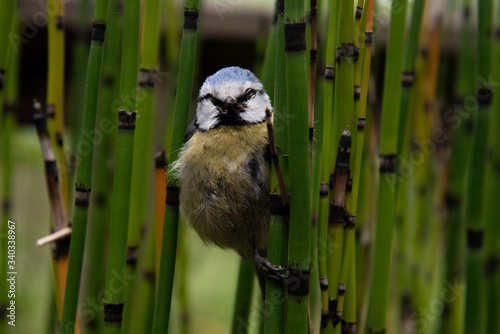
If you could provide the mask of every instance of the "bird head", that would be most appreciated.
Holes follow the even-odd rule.
[[[200,89],[196,114],[195,125],[199,131],[205,131],[224,126],[241,126],[259,123],[266,121],[266,108],[272,111],[270,99],[263,87],[262,83],[258,79],[251,71],[234,66],[222,69],[207,78]]]

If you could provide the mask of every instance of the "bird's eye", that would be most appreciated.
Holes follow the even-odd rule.
[[[245,99],[247,100],[255,96],[256,95],[256,91],[254,89],[250,88],[248,88],[247,90],[246,88],[245,95]]]
[[[214,103],[215,99],[213,95],[209,94],[206,95],[206,99],[207,99],[213,103]]]

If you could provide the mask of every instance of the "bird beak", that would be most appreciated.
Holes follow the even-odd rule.
[[[236,101],[233,97],[229,96],[224,99],[223,104],[224,104],[222,110],[223,108],[223,113],[227,113],[235,110],[235,105]]]

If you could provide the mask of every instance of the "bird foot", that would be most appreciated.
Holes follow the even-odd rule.
[[[273,265],[266,257],[262,257],[258,252],[256,248],[254,251],[254,261],[255,267],[259,272],[263,274],[268,278],[280,281],[287,281],[288,276],[284,274],[285,268]]]

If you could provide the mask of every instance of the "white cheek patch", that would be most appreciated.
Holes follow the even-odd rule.
[[[258,123],[264,121],[266,118],[266,109],[269,109],[272,113],[272,107],[269,98],[267,94],[259,93],[253,98],[246,102],[246,106],[245,111],[240,114],[242,119],[249,123]]]
[[[217,122],[217,117],[218,113],[210,102],[205,100],[198,103],[196,115],[196,122],[199,129],[203,131],[207,131],[215,126]]]

